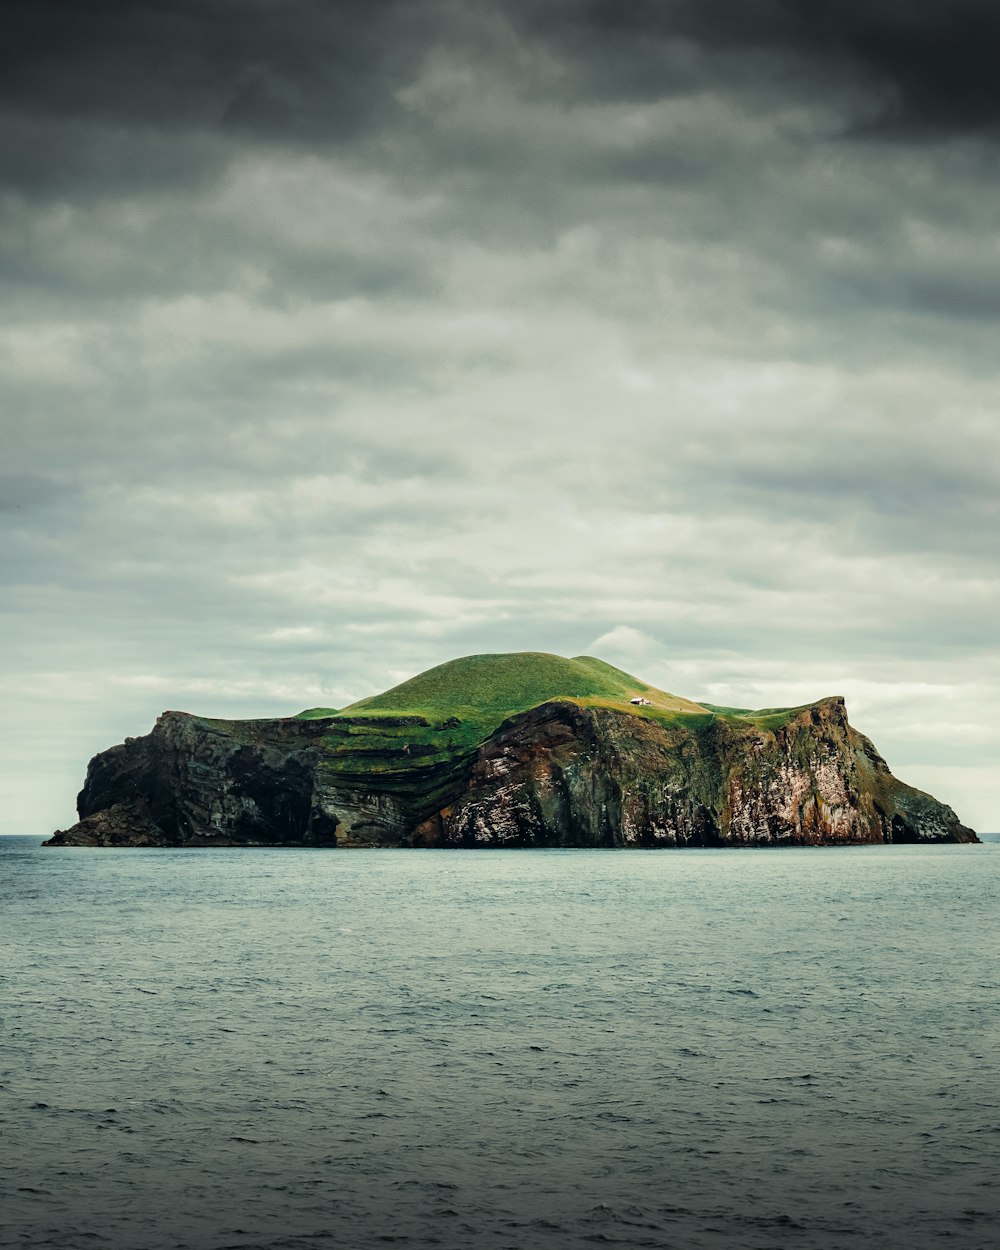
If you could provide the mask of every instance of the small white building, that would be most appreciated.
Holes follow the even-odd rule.
[[[630,700],[630,705],[649,706],[651,705],[651,701],[643,697],[635,697]]]

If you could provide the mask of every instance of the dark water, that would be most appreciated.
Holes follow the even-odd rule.
[[[480,1247],[772,1247],[985,1250],[1000,1243],[1000,846],[764,851],[568,852],[40,851],[37,839],[1,840],[4,941],[0,1094],[6,1246],[149,1248]]]

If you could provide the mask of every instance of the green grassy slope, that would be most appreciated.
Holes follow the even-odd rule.
[[[552,700],[572,700],[583,705],[614,707],[645,714],[688,714],[707,716],[707,711],[699,705],[660,690],[596,658],[583,656],[571,659],[547,653],[525,652],[473,655],[454,660],[428,670],[379,695],[365,698],[337,712],[314,708],[300,715],[309,718],[325,715],[335,718],[419,717],[435,725],[456,717],[461,725],[451,727],[453,740],[480,741],[509,716]],[[648,699],[651,706],[638,709],[629,703],[635,696]]]
[[[750,722],[760,728],[775,729],[786,723],[795,715],[814,705],[810,704],[781,708],[749,709],[722,706],[704,702],[699,704],[701,708],[728,721]]]

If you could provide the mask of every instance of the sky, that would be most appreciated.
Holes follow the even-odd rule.
[[[341,706],[459,654],[520,649],[596,655],[678,695],[746,707],[797,704],[838,693],[898,776],[946,801],[974,828],[1000,831],[1000,356],[1000,97],[995,62],[1000,16],[995,0],[364,0],[7,0],[0,54],[0,760],[0,832],[42,834],[70,824],[88,758],[173,708],[222,717],[289,715],[311,705]]]

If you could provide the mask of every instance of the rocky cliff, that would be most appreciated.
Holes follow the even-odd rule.
[[[507,722],[477,753],[461,793],[453,803],[417,828],[415,837],[431,844],[547,846],[745,846],[977,840],[950,808],[895,779],[871,742],[849,726],[843,699],[831,698],[767,723],[718,715],[671,724],[609,709],[586,709],[567,703],[547,703]]]
[[[101,846],[441,846],[487,847],[744,846],[977,840],[948,807],[895,779],[871,742],[849,725],[843,699],[831,698],[800,708],[751,712],[706,707],[659,691],[597,660],[522,653],[455,660],[341,712],[320,708],[288,719],[226,722],[166,711],[149,735],[113,747],[92,759],[78,802],[79,821],[45,844]]]

